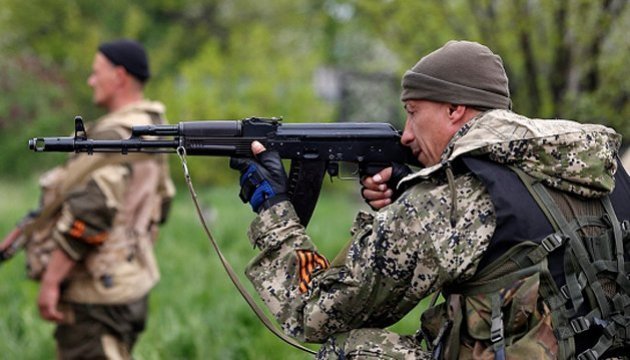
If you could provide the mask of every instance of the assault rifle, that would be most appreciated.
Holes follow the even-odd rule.
[[[130,138],[122,140],[96,140],[88,138],[81,117],[75,117],[75,132],[73,137],[54,137],[34,138],[29,140],[29,148],[37,152],[85,152],[89,154],[96,152],[113,152],[126,154],[134,152],[151,153],[170,153],[182,151],[188,155],[239,157],[253,157],[250,147],[253,140],[261,142],[268,150],[276,150],[282,159],[291,159],[288,186],[288,194],[303,225],[307,225],[316,205],[324,175],[339,176],[339,163],[346,162],[357,164],[359,175],[372,175],[396,162],[419,166],[411,151],[400,143],[400,133],[388,123],[283,123],[280,118],[262,118],[254,117],[233,121],[199,121],[181,122],[175,125],[151,125],[133,126]]]
[[[29,148],[37,152],[49,151],[86,153],[109,152],[126,154],[135,152],[150,153],[177,153],[182,159],[184,170],[188,174],[185,155],[240,157],[253,157],[250,144],[255,140],[260,142],[269,150],[276,150],[282,159],[291,160],[288,182],[288,195],[303,225],[307,225],[316,205],[324,176],[327,172],[331,177],[340,175],[339,163],[346,162],[357,164],[359,175],[372,175],[395,162],[419,166],[411,151],[400,143],[400,133],[388,123],[312,123],[294,124],[282,123],[280,118],[248,118],[236,121],[205,121],[181,122],[176,125],[154,125],[132,126],[130,138],[122,140],[97,140],[88,138],[81,118],[76,116],[74,137],[58,137],[36,138],[29,140]],[[188,186],[202,224],[228,275],[245,300],[267,328],[284,341],[297,348],[314,354],[313,350],[304,347],[275,328],[245,289],[222,253],[207,227],[190,180],[187,174]]]

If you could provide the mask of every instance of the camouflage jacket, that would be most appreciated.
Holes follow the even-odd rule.
[[[52,170],[42,177],[42,186],[47,196],[62,196],[64,200],[50,238],[73,259],[77,264],[66,280],[62,296],[65,300],[82,303],[123,303],[141,298],[155,285],[159,276],[152,249],[152,243],[155,239],[155,226],[160,221],[162,201],[173,196],[174,190],[165,158],[156,156],[81,153],[72,155],[66,163]],[[88,134],[94,139],[124,139],[130,136],[131,126],[137,124],[151,124],[163,118],[164,106],[158,102],[140,101],[106,115],[87,127]],[[76,181],[67,182],[71,177],[78,177]]]
[[[411,184],[398,200],[375,214],[359,213],[351,232],[352,238],[348,246],[331,264],[320,254],[300,224],[291,203],[282,202],[261,213],[251,224],[249,235],[251,242],[262,250],[247,268],[247,275],[266,304],[281,324],[286,333],[303,341],[322,342],[331,335],[358,328],[385,327],[399,320],[427,295],[445,285],[462,281],[472,276],[494,233],[496,218],[491,200],[483,185],[471,173],[460,173],[449,179],[446,170],[454,159],[462,155],[485,156],[498,163],[514,165],[552,186],[585,196],[597,196],[610,192],[614,184],[612,176],[616,170],[615,156],[621,137],[610,129],[599,125],[585,125],[563,120],[531,120],[506,110],[495,110],[481,114],[467,123],[453,138],[442,155],[441,163],[408,176],[401,183]]]

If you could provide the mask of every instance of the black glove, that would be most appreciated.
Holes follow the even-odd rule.
[[[249,202],[253,210],[257,213],[281,201],[288,200],[287,191],[287,177],[279,155],[276,151],[265,151],[257,155],[257,159],[239,158],[230,158],[230,168],[240,171],[241,175],[240,181],[241,189],[239,196],[244,203]]]
[[[406,189],[408,187],[404,186],[398,189],[397,186],[398,184],[403,178],[412,173],[412,170],[406,165],[399,163],[392,163],[392,173],[390,179],[386,183],[389,188],[392,189],[393,193],[392,197],[392,201],[396,200]]]

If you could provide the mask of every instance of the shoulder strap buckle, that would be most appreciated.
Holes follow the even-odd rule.
[[[591,324],[589,320],[583,316],[580,316],[570,321],[570,325],[574,332],[577,334],[581,333],[589,329]]]
[[[491,321],[491,330],[490,339],[492,343],[496,343],[503,340],[504,337],[503,320],[502,316],[496,316],[498,317],[493,317]]]
[[[590,349],[586,350],[577,356],[577,359],[580,360],[597,360],[599,357],[598,353],[594,350],[593,349]]]
[[[566,237],[561,235],[557,233],[552,233],[546,237],[542,240],[541,244],[545,250],[549,253],[551,253],[552,252],[563,244],[566,238]]]
[[[564,284],[560,289],[560,291],[565,300],[569,300],[571,299],[568,288],[568,285]]]

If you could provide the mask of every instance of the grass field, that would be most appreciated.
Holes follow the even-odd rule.
[[[134,352],[135,359],[310,359],[309,355],[285,344],[263,327],[229,280],[204,234],[187,191],[181,186],[173,206],[172,216],[163,228],[156,250],[159,260],[162,279],[151,295],[149,323]],[[36,306],[37,284],[25,278],[23,254],[0,266],[0,357],[10,359],[48,359],[54,357],[53,326],[39,319]],[[246,232],[253,215],[249,207],[241,203],[237,196],[238,188],[196,189],[208,215],[211,231],[242,281],[253,295],[252,287],[242,274],[247,263],[257,252],[248,242]],[[358,191],[347,184],[326,184],[308,231],[325,255],[331,259],[349,238],[348,230],[357,210],[364,206],[357,195]],[[6,234],[20,217],[37,202],[37,187],[34,178],[18,182],[0,181],[0,233]],[[417,329],[420,310],[420,306],[392,328],[397,332],[412,333]]]

